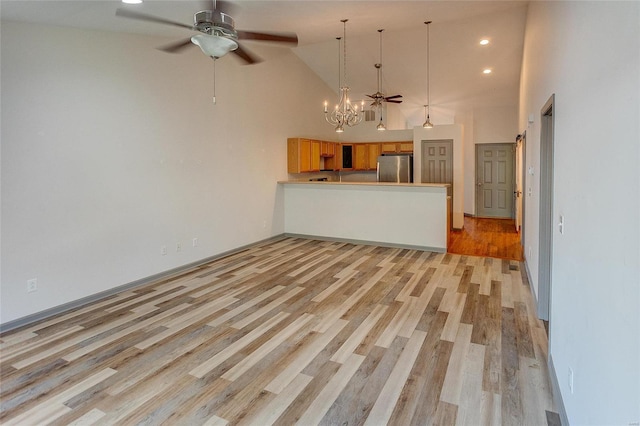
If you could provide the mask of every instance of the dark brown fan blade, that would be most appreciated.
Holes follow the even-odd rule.
[[[367,95],[365,96],[369,97],[373,99],[376,99],[376,96],[374,95]]]
[[[404,102],[401,100],[386,100],[386,102],[391,103],[399,103],[397,104]]]
[[[230,52],[236,54],[240,58],[246,62],[246,65],[262,62],[262,59],[245,48],[239,44],[237,49]]]
[[[400,98],[403,96],[401,95],[392,95],[394,96],[385,97],[386,100]]]
[[[158,50],[161,50],[168,53],[178,53],[182,50],[188,47],[193,46],[194,46],[190,38],[187,38],[187,39],[172,43],[173,44],[166,45],[158,48]]]
[[[193,30],[192,26],[169,20],[137,12],[127,9],[116,9],[116,16],[119,16],[134,19],[152,22],[170,25],[188,29]]]
[[[251,40],[262,41],[275,42],[288,43],[294,45],[298,45],[298,36],[294,33],[275,33],[255,32],[236,30],[238,35],[238,39]]]

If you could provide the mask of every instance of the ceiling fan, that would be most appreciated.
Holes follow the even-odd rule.
[[[231,52],[248,64],[261,62],[260,58],[241,44],[240,40],[250,40],[264,42],[286,43],[295,46],[299,42],[296,33],[253,32],[235,29],[235,22],[230,14],[233,10],[233,3],[221,0],[206,0],[205,9],[195,13],[193,26],[123,8],[117,9],[116,16],[117,16],[175,26],[201,33],[160,48],[160,50],[170,53],[177,53],[196,44],[202,50],[204,54],[211,57],[215,60]]]
[[[373,101],[371,104],[372,107],[381,107],[383,102],[396,103],[402,103],[402,100],[398,100],[398,98],[402,98],[402,95],[395,95],[386,97],[382,91],[382,33],[385,29],[379,29],[378,31],[380,34],[380,63],[375,64],[375,68],[377,69],[378,84],[378,88],[377,92],[372,95],[365,95],[373,99]]]

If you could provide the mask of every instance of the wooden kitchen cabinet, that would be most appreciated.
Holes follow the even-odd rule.
[[[404,141],[402,142],[387,142],[381,143],[381,153],[413,153],[413,141]]]
[[[300,173],[320,170],[320,141],[318,141],[302,138],[288,138],[287,143],[287,169],[288,173]]]
[[[334,157],[336,153],[336,143],[334,142],[321,141],[321,146],[320,155],[323,157]]]
[[[320,169],[320,161],[321,143],[320,141],[312,140],[311,143],[311,166],[310,171],[319,171]]]
[[[353,144],[353,168],[356,170],[367,170],[368,162],[368,145],[363,143]]]
[[[377,143],[370,143],[372,144],[367,144],[368,146],[368,170],[377,170],[377,161],[378,157],[381,153],[381,145]]]
[[[354,170],[376,170],[377,166],[377,158],[380,154],[381,148],[379,143],[359,143],[353,145],[354,153]]]

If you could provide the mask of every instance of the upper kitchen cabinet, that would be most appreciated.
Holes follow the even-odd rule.
[[[301,138],[288,138],[287,143],[287,150],[288,154],[287,159],[288,169],[288,173],[297,173],[319,171],[320,169],[320,162],[321,142],[319,141]]]
[[[336,143],[334,142],[321,141],[320,144],[320,153],[321,157],[334,157],[336,154]]]
[[[381,151],[383,154],[404,153],[413,153],[413,141],[404,141],[402,142],[385,142],[381,144]]]
[[[381,147],[379,143],[359,143],[353,144],[354,160],[354,170],[376,170],[377,166],[377,157],[380,155]]]

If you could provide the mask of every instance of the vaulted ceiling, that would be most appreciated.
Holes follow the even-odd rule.
[[[383,91],[387,95],[403,94],[403,103],[394,107],[403,115],[409,128],[424,121],[423,106],[427,102],[426,71],[427,46],[425,21],[430,20],[430,69],[431,117],[435,123],[452,123],[456,115],[471,111],[475,108],[517,106],[519,81],[527,6],[527,1],[316,1],[298,0],[278,1],[262,0],[258,1],[235,1],[238,11],[234,17],[238,29],[258,31],[285,31],[298,33],[299,45],[292,50],[322,79],[337,92],[339,47],[336,38],[343,35],[342,19],[347,19],[347,79],[354,101],[377,91],[377,72],[373,64],[380,62],[379,29],[383,29]],[[189,36],[189,31],[181,28],[115,17],[116,8],[124,7],[191,25],[194,12],[201,10],[205,1],[185,1],[146,0],[140,5],[123,5],[119,0],[31,1],[1,0],[0,11],[3,20],[17,21],[109,31],[153,35],[158,37],[158,46]],[[245,45],[268,60],[273,49],[266,49],[248,41]],[[485,47],[478,44],[483,37],[491,41]],[[491,74],[482,74],[486,68],[493,70]],[[311,100],[321,107],[322,100]]]

